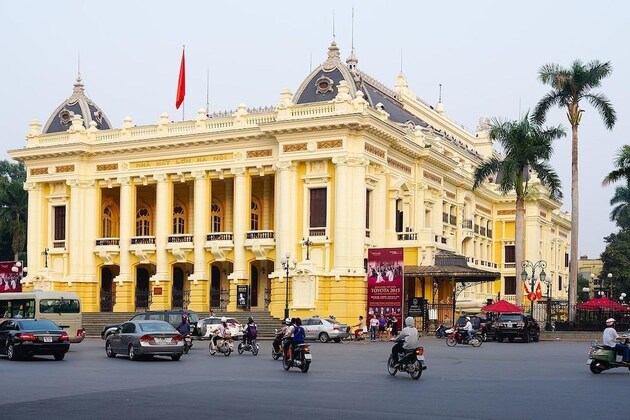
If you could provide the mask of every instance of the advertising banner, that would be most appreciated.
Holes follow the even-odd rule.
[[[0,293],[9,292],[22,292],[22,287],[20,281],[22,277],[22,266],[17,266],[15,261],[5,261],[0,263]],[[12,267],[17,267],[17,272],[13,272]]]
[[[399,325],[401,325],[403,302],[403,248],[383,248],[381,249],[368,249],[368,256],[367,278],[368,288],[368,315],[382,316],[386,318],[391,316],[397,319]]]
[[[242,308],[248,308],[249,304],[249,286],[247,285],[237,285],[237,307]]]

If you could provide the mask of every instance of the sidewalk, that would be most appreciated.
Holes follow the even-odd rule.
[[[601,341],[603,332],[585,331],[541,331],[541,340],[546,341],[560,340],[567,341],[592,341],[594,340]]]

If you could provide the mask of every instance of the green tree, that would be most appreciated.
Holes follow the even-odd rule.
[[[572,148],[571,171],[572,175],[571,198],[571,227],[569,295],[569,317],[572,322],[575,318],[575,308],[571,305],[576,303],[577,291],[579,220],[578,156],[578,130],[584,110],[579,107],[582,100],[591,104],[601,116],[607,129],[612,129],[616,121],[616,112],[607,97],[593,90],[600,87],[602,81],[612,73],[612,66],[610,62],[602,63],[596,60],[586,64],[577,59],[572,64],[570,68],[566,69],[556,64],[544,64],[539,71],[539,78],[542,83],[551,86],[552,90],[541,99],[534,110],[533,119],[540,124],[544,123],[548,110],[552,107],[566,108],[572,134]]]
[[[611,299],[617,299],[623,291],[630,297],[630,230],[622,230],[617,233],[613,233],[603,239],[606,241],[606,247],[604,251],[601,255],[601,259],[603,263],[602,273],[612,273],[612,287],[613,293]],[[629,300],[627,296],[626,302]]]
[[[610,184],[624,179],[626,183],[630,183],[630,145],[624,145],[618,150],[612,165],[616,168],[608,174],[604,179],[602,183],[605,187]]]
[[[23,189],[23,184],[26,178],[26,172],[23,163],[14,163],[7,161],[0,161],[0,222],[5,235],[10,236],[10,244],[11,252],[14,260],[19,260],[19,254],[25,250],[26,238],[28,197],[27,192]]]
[[[624,186],[617,186],[613,197],[610,201],[610,205],[614,206],[610,214],[610,220],[615,222],[622,229],[630,229],[630,181],[627,182],[629,183]]]
[[[497,142],[503,148],[504,158],[492,157],[484,161],[475,171],[473,189],[477,189],[492,175],[497,175],[496,181],[502,194],[507,194],[514,190],[516,194],[516,219],[515,236],[516,278],[520,279],[520,269],[524,256],[524,232],[525,198],[530,191],[529,176],[530,169],[536,172],[541,185],[547,187],[551,198],[562,198],[561,184],[557,173],[550,167],[548,162],[553,152],[552,144],[554,140],[563,137],[565,133],[561,127],[543,128],[539,125],[531,121],[527,113],[520,121],[502,121],[495,119],[491,123],[489,135],[492,140]],[[517,287],[516,302],[518,306],[522,306],[522,289]]]

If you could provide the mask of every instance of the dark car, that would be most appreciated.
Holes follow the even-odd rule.
[[[159,311],[148,311],[141,313],[135,315],[127,321],[150,320],[159,320],[167,322],[174,326],[175,328],[180,325],[184,313],[188,313],[192,335],[196,336],[200,336],[200,331],[197,325],[199,318],[195,312],[187,310],[163,310]],[[121,324],[110,324],[104,326],[101,332],[101,338],[105,339],[115,331]]]
[[[493,326],[496,332],[496,338],[498,342],[502,342],[506,338],[509,342],[513,342],[515,338],[519,338],[526,343],[530,341],[538,342],[540,338],[540,327],[536,321],[529,315],[521,313],[501,313],[493,324]]]
[[[29,358],[35,355],[53,355],[56,360],[63,360],[70,347],[70,343],[68,334],[54,322],[49,320],[27,319],[10,319],[0,323],[0,354],[6,354],[9,360],[16,360],[24,357]]]
[[[119,327],[107,338],[105,346],[106,353],[108,357],[113,358],[118,354],[122,354],[128,356],[130,360],[136,360],[143,356],[169,356],[174,361],[178,361],[181,357],[184,351],[184,339],[172,325],[166,322],[159,320],[139,320],[125,322]]]

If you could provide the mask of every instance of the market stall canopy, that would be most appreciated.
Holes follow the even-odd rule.
[[[447,277],[454,278],[459,282],[475,282],[494,281],[500,277],[500,273],[496,272],[488,271],[468,266],[465,257],[448,251],[442,251],[435,255],[435,265],[429,266],[424,266],[410,265],[404,267],[404,275],[406,278],[413,277]]]
[[[627,311],[630,309],[628,307],[620,304],[604,296],[600,298],[594,298],[580,304],[577,307],[578,310],[584,310],[593,311],[601,309],[613,310],[618,311]]]
[[[511,303],[505,300],[499,300],[499,301],[481,308],[481,312],[510,312],[523,313],[523,309],[518,306]]]

